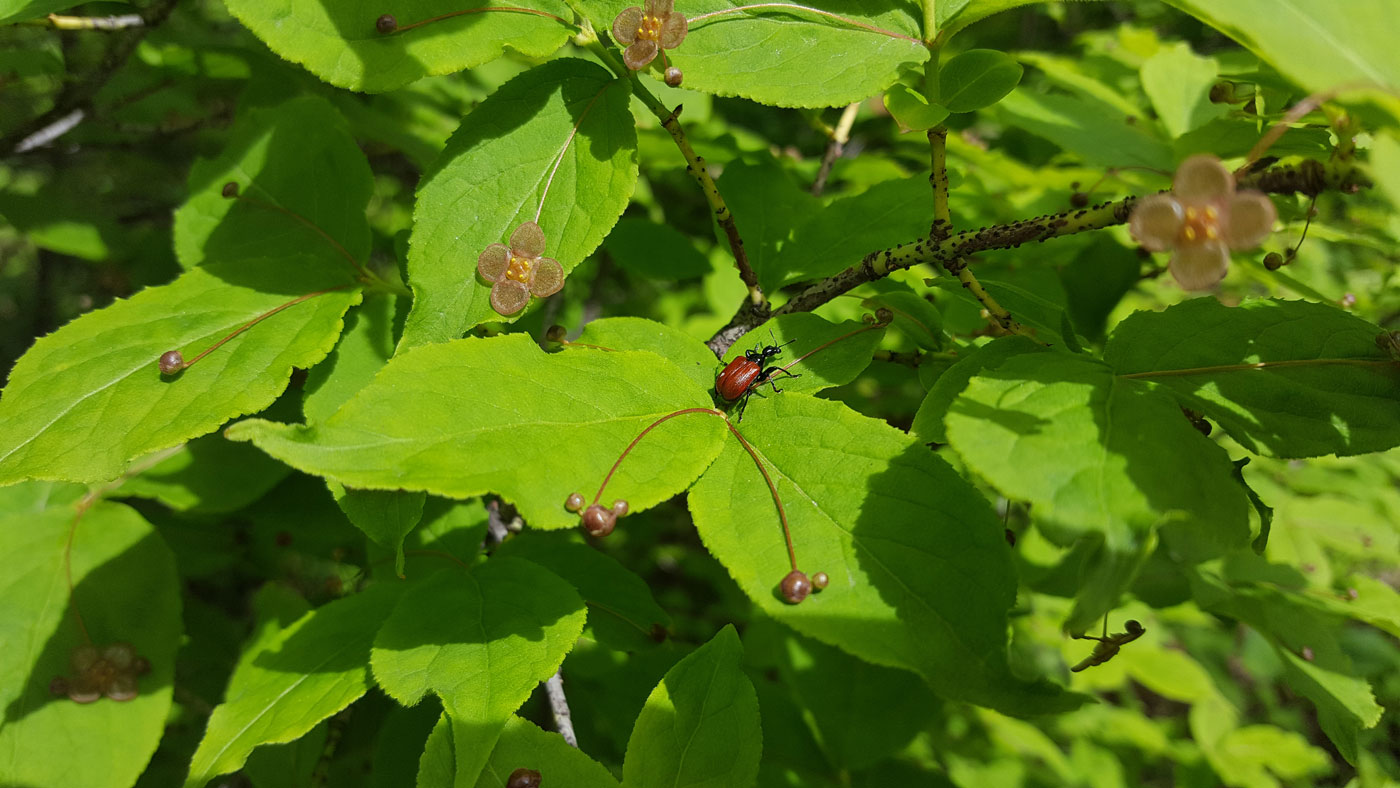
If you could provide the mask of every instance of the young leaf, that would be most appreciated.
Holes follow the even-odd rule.
[[[804,5],[824,13],[788,8],[762,8],[724,13],[743,4],[726,0],[697,0],[682,9],[692,21],[683,45],[667,53],[684,74],[686,87],[723,96],[739,96],[765,104],[789,107],[838,107],[875,95],[894,82],[900,69],[916,66],[929,58],[929,50],[918,41],[918,22],[908,8],[868,9],[858,5],[823,2]],[[597,3],[614,15],[630,4],[629,0]],[[860,58],[850,58],[851,52],[861,52]]]
[[[684,407],[712,407],[712,399],[672,365],[650,352],[574,349],[546,356],[528,335],[512,334],[489,339],[469,339],[419,348],[395,358],[375,380],[322,425],[302,426],[251,420],[232,426],[227,433],[234,440],[250,440],[270,454],[298,468],[359,488],[420,490],[461,499],[494,491],[513,503],[533,528],[576,527],[579,519],[564,509],[564,501],[576,490],[591,494],[630,441],[656,419]],[[696,413],[667,421],[639,443],[608,484],[607,495],[628,500],[635,512],[676,495],[692,482],[720,449],[726,430],[717,418]]]
[[[937,126],[945,120],[950,113],[948,109],[940,104],[932,102],[920,91],[903,83],[897,82],[889,87],[884,96],[883,102],[886,109],[898,124],[901,132],[923,131]]]
[[[171,701],[175,654],[181,635],[179,585],[171,553],[143,517],[124,505],[99,502],[82,514],[71,504],[55,501],[34,511],[0,510],[0,554],[5,556],[8,581],[0,590],[0,706],[7,710],[0,726],[0,772],[8,784],[48,788],[78,786],[117,788],[132,785],[144,770],[164,732]],[[57,676],[73,677],[69,654],[85,642],[76,615],[97,647],[125,641],[150,662],[151,672],[138,678],[138,696],[122,704],[106,698],[84,705],[50,695],[49,682]],[[72,596],[67,591],[64,557],[71,530]],[[49,487],[32,483],[16,489]]]
[[[1210,103],[1209,94],[1218,76],[1218,66],[1213,59],[1197,56],[1186,43],[1164,47],[1143,64],[1140,71],[1143,89],[1151,101],[1158,117],[1172,137],[1178,137],[1226,113],[1225,107]]]
[[[531,722],[513,716],[503,730],[486,766],[476,784],[476,788],[504,788],[512,773],[518,768],[529,768],[539,772],[542,786],[562,785],[571,788],[618,788],[618,782],[606,768],[586,755],[576,747],[570,746],[559,734],[543,731]]]
[[[1006,617],[1015,595],[1016,580],[1001,525],[983,498],[934,454],[883,423],[857,415],[838,403],[787,393],[752,403],[742,427],[782,492],[800,570],[828,573],[831,586],[798,605],[786,604],[777,593],[778,582],[791,570],[778,517],[767,487],[748,454],[732,441],[690,492],[689,504],[702,539],[747,595],[766,612],[796,630],[876,664],[914,670],[940,694],[1024,714],[1074,707],[1078,700],[1044,683],[1029,683],[1013,677],[1007,663]]]
[[[565,581],[537,565],[522,560],[494,558],[469,572],[452,570],[436,573],[405,594],[375,638],[371,662],[376,680],[389,695],[405,705],[414,705],[429,691],[437,693],[453,722],[457,781],[472,781],[481,770],[500,730],[538,684],[554,673],[581,633],[586,615],[583,602]]]
[[[351,522],[377,544],[394,552],[395,572],[402,577],[404,572],[404,560],[403,543],[406,536],[421,520],[426,499],[425,493],[394,490],[364,490],[348,489],[332,480],[328,485],[336,503]]]
[[[195,162],[188,179],[189,200],[175,212],[174,241],[178,259],[187,268],[210,261],[226,261],[305,254],[349,267],[337,245],[356,261],[364,262],[369,251],[370,234],[365,211],[374,184],[369,165],[342,117],[327,100],[317,97],[300,97],[269,108],[255,108],[239,114],[225,149],[218,157]],[[231,199],[222,193],[227,183],[236,183],[241,199]],[[304,223],[282,211],[290,211],[305,219]]]
[[[169,285],[147,289],[126,300],[81,317],[34,344],[13,369],[0,404],[0,484],[28,478],[99,482],[117,477],[132,459],[214,430],[229,418],[262,410],[285,388],[293,367],[309,367],[325,356],[340,331],[342,314],[360,295],[354,288],[325,293],[273,315],[175,376],[162,375],[156,362],[164,352],[177,348],[189,359],[255,317],[301,295],[345,283],[345,275],[317,261],[298,257],[211,264],[187,272]]]
[[[1382,329],[1335,307],[1300,301],[1256,300],[1228,308],[1211,297],[1183,302],[1159,313],[1138,312],[1118,325],[1105,348],[1105,359],[1119,375],[1153,382],[1213,420],[1250,451],[1288,458],[1370,453],[1400,445],[1400,367],[1375,342]]]
[[[1111,552],[1135,552],[1147,532],[1165,523],[1167,543],[1182,560],[1199,561],[1243,544],[1248,536],[1247,503],[1241,487],[1233,480],[1229,455],[1194,429],[1171,399],[1141,384],[1116,378],[1110,368],[1094,360],[1062,353],[1044,352],[1014,356],[994,367],[983,368],[954,401],[946,419],[948,441],[970,468],[1008,497],[1032,505],[1038,525],[1065,542],[1081,534],[1101,534]]]
[[[948,61],[939,69],[940,103],[952,113],[971,112],[994,105],[1007,95],[1019,83],[1023,73],[1022,66],[1003,52],[986,49],[973,49],[962,52]]]
[[[268,628],[245,649],[230,680],[225,701],[214,709],[203,737],[193,757],[185,788],[200,788],[216,776],[237,770],[257,745],[293,741],[364,694],[369,687],[367,670],[371,643],[378,625],[387,617],[401,593],[395,585],[377,585],[309,612],[284,629]]]
[[[489,244],[505,242],[522,222],[534,220],[545,231],[545,255],[557,260],[568,273],[597,247],[626,207],[637,178],[636,134],[627,85],[597,65],[576,59],[562,59],[534,68],[502,86],[467,117],[419,188],[407,267],[415,298],[400,344],[401,349],[457,338],[477,323],[504,319],[488,303],[491,286],[477,274],[477,260]]]
[[[543,58],[566,43],[573,30],[572,24],[550,16],[491,9],[491,3],[412,2],[408,0],[326,4],[315,0],[289,0],[273,5],[255,0],[230,0],[229,10],[281,57],[304,66],[321,79],[339,87],[368,92],[390,91],[425,76],[449,74],[494,60],[509,47],[528,58]],[[567,20],[573,17],[566,4],[554,0],[531,0],[519,4]],[[385,33],[377,30],[377,19],[386,14],[393,16],[399,28],[447,15],[420,28]],[[453,14],[477,8],[484,9],[480,13]]]
[[[627,788],[649,788],[666,785],[684,785],[702,788],[738,788],[752,784],[757,775],[762,746],[757,698],[752,685],[740,667],[743,647],[732,625],[728,625],[712,639],[672,667],[647,700],[629,738],[623,768],[623,785]]]
[[[607,554],[560,534],[528,533],[510,539],[497,549],[492,558],[507,557],[523,558],[544,567],[570,583],[590,607],[588,626],[596,639],[613,649],[621,651],[637,651],[655,646],[659,634],[662,638],[672,622],[668,614],[656,603],[645,581]]]

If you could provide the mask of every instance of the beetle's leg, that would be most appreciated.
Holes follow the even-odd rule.
[[[740,398],[738,402],[738,412],[736,422],[742,422],[743,415],[752,390],[745,392]]]

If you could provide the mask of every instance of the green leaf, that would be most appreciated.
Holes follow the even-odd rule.
[[[748,454],[732,441],[691,491],[688,502],[703,541],[750,598],[768,614],[800,632],[876,664],[916,671],[940,694],[1024,714],[1074,707],[1078,700],[1046,684],[1025,682],[1012,676],[1006,660],[1006,617],[1015,595],[1016,580],[1001,525],[984,498],[931,452],[884,423],[857,415],[839,403],[786,393],[752,403],[743,425],[744,433],[763,461],[783,497],[799,568],[808,573],[827,572],[831,586],[796,606],[785,603],[777,593],[778,582],[791,570],[781,528],[769,490]]]
[[[387,618],[400,595],[397,586],[379,584],[311,611],[282,630],[270,621],[254,638],[242,654],[229,683],[224,702],[215,708],[192,762],[186,788],[199,788],[216,776],[238,770],[256,745],[293,741],[364,694],[369,686],[367,668],[370,658],[370,646],[379,623]]]
[[[715,355],[704,343],[679,330],[658,322],[634,317],[616,317],[593,320],[586,324],[577,341],[613,350],[648,350],[670,361],[689,379],[702,389],[712,388],[715,380]]]
[[[879,93],[894,82],[899,71],[923,63],[930,54],[918,39],[918,21],[908,8],[869,9],[855,4],[824,2],[805,5],[818,11],[774,7],[733,11],[744,4],[727,0],[697,0],[681,9],[692,20],[684,44],[666,54],[684,74],[686,88],[723,96],[739,96],[764,104],[787,107],[840,107]],[[627,0],[598,3],[609,12],[608,21],[631,2]]]
[[[371,295],[357,307],[348,311],[345,317],[345,327],[334,349],[324,360],[309,371],[304,387],[305,395],[302,402],[302,412],[309,423],[325,421],[358,391],[368,384],[394,354],[393,329],[397,299],[381,295]]]
[[[901,178],[880,183],[856,195],[836,199],[823,209],[804,212],[794,218],[792,240],[758,270],[762,286],[770,292],[795,281],[827,277],[858,263],[869,253],[907,241],[911,237],[927,236],[931,219],[932,197],[927,181],[922,178]]]
[[[726,166],[717,186],[726,197],[750,262],[765,289],[775,290],[780,282],[781,269],[775,267],[772,262],[790,245],[796,228],[819,212],[820,201],[797,183],[785,168],[770,158],[764,158],[757,165],[740,161]]]
[[[1084,534],[1101,535],[1112,552],[1137,552],[1149,530],[1163,525],[1169,546],[1180,560],[1199,561],[1244,543],[1248,536],[1247,503],[1241,487],[1232,479],[1232,466],[1225,451],[1198,433],[1171,399],[1142,384],[1116,377],[1108,366],[1082,356],[1045,352],[1014,356],[975,375],[954,402],[946,418],[948,441],[969,467],[1009,498],[1030,504],[1040,527],[1062,542]]]
[[[618,788],[618,782],[608,770],[575,747],[571,746],[558,734],[541,730],[532,723],[518,717],[512,717],[503,730],[486,766],[476,784],[476,788],[504,788],[514,769],[526,766],[541,773],[541,786],[561,785],[570,788]]]
[[[884,94],[883,102],[886,109],[898,124],[901,132],[922,131],[936,127],[945,120],[950,113],[948,109],[940,104],[932,102],[920,91],[903,83],[896,82]]]
[[[1230,308],[1209,297],[1182,302],[1159,313],[1137,313],[1118,324],[1105,349],[1105,359],[1120,376],[1131,376],[1167,389],[1185,405],[1207,415],[1250,451],[1281,457],[1307,457],[1330,453],[1348,455],[1381,451],[1400,444],[1400,369],[1375,342],[1382,329],[1335,307],[1302,301],[1254,300]]]
[[[469,339],[419,348],[395,358],[374,381],[322,425],[302,426],[248,419],[227,430],[234,440],[248,440],[292,466],[357,488],[418,490],[464,499],[493,491],[515,504],[532,528],[576,527],[579,518],[563,509],[566,498],[575,491],[592,492],[631,440],[655,420],[684,407],[711,407],[711,399],[670,363],[649,352],[572,349],[565,353],[543,354],[528,335],[514,334],[488,339]],[[636,446],[606,488],[610,498],[625,498],[636,512],[666,500],[689,486],[720,449],[724,428],[717,418],[690,414],[663,423]]]
[[[1025,327],[1032,329],[1037,339],[1056,344],[1062,344],[1070,350],[1076,350],[1082,345],[1068,320],[1067,306],[1049,297],[1045,293],[1018,283],[998,280],[993,276],[981,276],[978,280],[992,297],[1012,314],[1015,319]],[[944,291],[952,298],[981,310],[982,304],[955,279],[948,276],[942,276],[929,282]],[[1051,278],[1052,283],[1058,284]]]
[[[489,244],[506,242],[521,223],[535,220],[546,234],[545,256],[558,260],[566,273],[594,251],[626,207],[637,178],[636,134],[627,84],[593,63],[566,58],[539,66],[506,83],[468,115],[418,189],[407,269],[415,298],[400,344],[401,349],[457,338],[480,321],[505,319],[489,306],[490,285],[477,275],[477,258]]]
[[[1346,13],[1338,13],[1332,4],[1315,0],[1233,0],[1227,4],[1203,0],[1166,0],[1235,39],[1267,61],[1284,76],[1310,92],[1328,91],[1342,86],[1379,85],[1395,89],[1400,87],[1400,64],[1395,56],[1393,36],[1389,35],[1395,10],[1389,0],[1358,0],[1347,4]],[[1396,110],[1395,98],[1373,94]]]
[[[260,498],[289,474],[291,469],[249,446],[229,441],[220,434],[212,434],[193,439],[147,470],[126,480],[120,488],[120,495],[157,499],[177,512],[219,513],[235,511]]]
[[[967,387],[969,381],[984,369],[994,367],[1011,356],[1024,353],[1045,352],[1044,348],[1028,338],[1020,336],[1008,336],[993,341],[975,350],[957,362],[937,379],[917,411],[910,429],[911,433],[926,442],[948,443],[944,421],[957,396]]]
[[[41,17],[51,13],[63,11],[72,7],[71,0],[6,0],[0,7],[0,23],[11,23]]]
[[[1209,94],[1220,72],[1214,59],[1197,56],[1187,44],[1182,43],[1168,47],[1164,47],[1144,63],[1140,70],[1143,89],[1151,101],[1157,115],[1171,136],[1175,138],[1202,126],[1209,121],[1225,114],[1227,108],[1210,102]]]
[[[943,330],[942,315],[929,299],[909,289],[906,284],[899,289],[894,289],[863,299],[861,304],[869,309],[886,308],[894,315],[893,325],[922,349],[937,352],[945,349],[948,338]]]
[[[772,344],[783,346],[783,354],[766,365],[790,368],[793,377],[775,374],[772,379],[780,391],[805,392],[812,393],[851,382],[871,363],[873,353],[883,335],[883,329],[853,320],[837,324],[809,313],[794,313],[781,316],[763,325],[765,330],[752,333],[732,346],[718,365],[721,371],[733,359],[744,355],[749,350]],[[754,388],[759,397],[774,395],[773,387],[764,382],[763,388]]]
[[[128,299],[83,316],[35,343],[13,368],[0,405],[0,485],[29,477],[98,483],[118,476],[133,458],[168,447],[213,430],[229,418],[262,410],[285,388],[293,367],[309,367],[325,356],[341,328],[341,316],[359,297],[358,289],[327,292],[279,312],[236,337],[176,376],[162,376],[156,363],[161,353],[180,349],[187,362],[253,318],[298,296],[343,283],[338,273],[303,257],[212,264],[187,272],[169,285],[147,289]]]
[[[453,721],[457,783],[477,778],[501,729],[538,684],[554,673],[581,633],[586,615],[583,602],[565,581],[537,565],[517,559],[494,558],[468,572],[455,570],[439,571],[406,593],[375,638],[371,662],[376,680],[391,697],[406,705],[414,705],[429,691],[436,693]]]
[[[500,57],[508,47],[530,58],[544,58],[562,46],[573,32],[572,25],[544,16],[516,12],[492,11],[454,15],[475,8],[488,8],[490,3],[464,5],[433,0],[386,0],[369,3],[323,3],[318,0],[281,0],[271,4],[257,0],[229,0],[228,9],[279,56],[302,65],[324,81],[343,88],[371,92],[390,91],[425,76],[448,74],[477,66]],[[383,13],[395,16],[399,28],[439,17],[448,16],[417,28],[386,35],[377,32],[376,21]],[[522,5],[567,19],[573,17],[566,4],[552,0],[530,0]]]
[[[1041,94],[1022,88],[1011,93],[997,107],[1007,123],[1049,140],[1063,149],[1078,156],[1087,164],[1108,167],[1138,166],[1161,170],[1174,169],[1174,153],[1169,145],[1143,129],[1142,124],[1130,121],[1116,109],[1104,103],[1083,98],[1057,94]]]
[[[623,768],[623,784],[629,788],[647,788],[684,785],[699,788],[741,788],[753,784],[757,774],[762,747],[757,695],[740,665],[744,650],[732,625],[726,625],[715,637],[673,666],[647,699],[629,738]]]
[[[937,31],[945,41],[951,34],[994,14],[1017,7],[1050,1],[1048,0],[941,0],[936,8]]]
[[[821,745],[833,764],[842,769],[861,770],[903,749],[932,718],[938,707],[937,698],[913,675],[905,671],[874,665],[855,658],[840,650],[807,638],[792,636],[785,638],[780,672],[785,683],[791,686],[801,707],[812,717],[820,734]]]
[[[669,224],[655,222],[633,217],[625,217],[619,221],[605,241],[604,246],[622,268],[645,277],[661,280],[678,280],[702,277],[711,271],[711,263],[694,245],[690,238]]]
[[[223,151],[217,158],[200,160],[191,169],[188,184],[190,199],[175,212],[174,245],[181,264],[188,268],[211,261],[228,262],[260,257],[312,256],[350,269],[341,249],[358,263],[367,260],[371,233],[364,213],[374,184],[368,162],[336,109],[323,98],[302,96],[273,107],[240,112]],[[239,187],[240,199],[227,199],[221,192],[230,181]],[[285,212],[298,214],[303,222]]]
[[[52,500],[31,510],[0,510],[0,554],[5,555],[7,580],[0,588],[0,706],[6,710],[0,725],[0,771],[8,784],[37,788],[83,786],[119,788],[132,785],[145,768],[163,734],[170,707],[176,650],[181,636],[179,587],[172,554],[147,522],[130,507],[100,501],[83,513],[70,501]],[[125,641],[151,663],[151,672],[139,678],[139,696],[125,703],[102,699],[86,706],[51,696],[48,683],[57,676],[72,676],[70,652],[86,642],[76,622],[78,616],[97,647]],[[64,558],[71,530],[72,591],[69,595]],[[39,492],[50,485],[30,484],[14,490]]]
[[[962,52],[941,66],[939,71],[940,87],[939,102],[952,113],[966,113],[992,106],[1009,94],[1020,81],[1023,74],[1023,67],[1004,52],[987,49],[973,49]]]
[[[404,574],[403,541],[422,518],[426,495],[421,492],[408,492],[396,490],[364,490],[348,489],[335,482],[327,482],[337,504],[351,522],[377,544],[394,552],[395,571],[401,578]]]

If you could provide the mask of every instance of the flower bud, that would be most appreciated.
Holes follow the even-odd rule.
[[[781,594],[786,601],[792,604],[797,604],[803,601],[812,591],[812,582],[805,573],[798,570],[793,570],[783,578],[780,584]]]

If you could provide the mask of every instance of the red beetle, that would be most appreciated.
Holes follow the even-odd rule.
[[[716,393],[724,403],[739,402],[739,413],[737,421],[741,421],[749,397],[764,383],[770,384],[775,392],[781,392],[772,378],[779,372],[790,377],[800,377],[779,366],[763,366],[781,354],[781,348],[790,342],[782,345],[771,345],[746,351],[744,356],[734,358],[718,375],[715,385]]]

